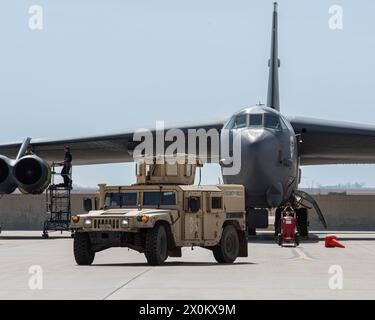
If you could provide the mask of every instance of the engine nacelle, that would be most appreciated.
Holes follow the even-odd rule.
[[[51,169],[49,165],[42,159],[35,155],[27,155],[16,161],[13,168],[13,172],[14,180],[17,185],[19,189],[22,193],[35,194],[41,194],[47,188],[50,183],[51,177]]]
[[[3,156],[0,155],[0,194],[9,194],[13,192],[14,192],[17,187],[12,174],[14,162],[15,161]]]

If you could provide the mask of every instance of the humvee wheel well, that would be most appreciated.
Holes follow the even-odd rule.
[[[228,225],[233,225],[239,233],[240,230],[241,231],[240,225],[239,225],[238,221],[232,220],[226,220],[223,224],[222,229],[223,229]]]

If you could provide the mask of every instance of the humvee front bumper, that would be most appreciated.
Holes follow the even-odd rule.
[[[149,220],[145,221],[138,221],[136,217],[92,217],[88,216],[84,217],[80,216],[78,221],[71,220],[71,228],[76,230],[80,230],[88,232],[97,231],[132,232],[136,232],[140,229],[153,227],[153,223]]]

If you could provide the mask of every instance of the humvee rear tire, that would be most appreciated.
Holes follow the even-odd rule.
[[[233,225],[228,225],[224,227],[224,228],[220,242],[217,246],[213,247],[213,254],[217,262],[222,263],[233,263],[239,255],[239,238],[238,233],[236,229]]]
[[[168,241],[166,229],[163,225],[160,224],[147,231],[146,235],[145,250],[145,255],[147,260],[150,265],[161,265],[167,259],[168,255]]]
[[[95,256],[95,252],[91,251],[91,246],[90,239],[88,234],[83,232],[76,232],[74,238],[74,256],[76,261],[78,265],[91,265],[94,260]]]

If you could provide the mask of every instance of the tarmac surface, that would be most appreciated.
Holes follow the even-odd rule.
[[[238,258],[233,265],[220,265],[216,263],[211,252],[201,248],[183,248],[183,258],[169,258],[164,266],[152,267],[147,265],[143,254],[124,248],[113,248],[96,254],[96,258],[92,266],[77,266],[74,260],[72,249],[73,241],[68,234],[50,233],[50,239],[41,239],[41,232],[29,231],[3,231],[0,235],[0,299],[222,299],[226,300],[235,299],[375,299],[375,232],[361,233],[357,232],[333,233],[347,247],[330,249],[324,247],[324,233],[315,233],[297,248],[282,248],[276,245],[270,233],[264,233],[249,239],[249,258]]]

